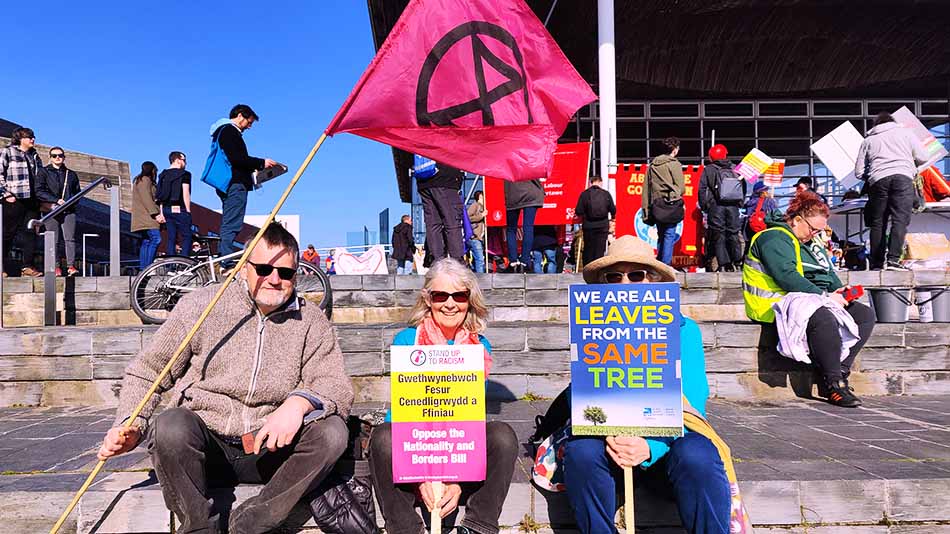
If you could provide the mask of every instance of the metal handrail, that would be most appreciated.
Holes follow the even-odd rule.
[[[45,227],[46,222],[62,213],[79,202],[79,200],[87,195],[100,184],[104,184],[104,189],[108,190],[114,186],[108,177],[99,177],[87,186],[76,195],[67,200],[63,204],[56,207],[40,219],[32,219],[27,223],[27,228],[32,230],[36,227]]]

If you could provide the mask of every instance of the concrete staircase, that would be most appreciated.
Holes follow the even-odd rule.
[[[777,355],[759,327],[745,319],[738,274],[681,274],[683,311],[701,324],[712,400],[709,410],[711,420],[732,447],[744,495],[759,533],[950,534],[950,416],[950,325],[935,323],[880,324],[856,363],[852,382],[868,406],[860,410],[837,410],[817,401],[805,400],[812,392],[812,370]],[[12,532],[45,532],[93,464],[94,446],[110,423],[124,367],[158,329],[141,324],[128,307],[128,277],[59,280],[61,318],[68,326],[38,328],[42,315],[42,280],[6,279],[4,297],[6,324],[35,325],[0,330],[0,408],[0,421],[0,516],[11,518]],[[533,419],[568,382],[567,286],[583,281],[576,275],[495,275],[479,277],[492,311],[488,337],[493,344],[495,364],[489,385],[490,417],[509,421],[524,443],[533,430]],[[417,297],[422,278],[414,276],[334,276],[334,321],[359,401],[372,408],[388,402],[388,347]],[[144,451],[106,466],[113,470],[93,486],[76,511],[69,531],[104,534],[169,532],[171,522]],[[530,484],[530,448],[526,445],[502,515],[503,532],[572,533],[573,521],[564,495],[543,493]],[[7,438],[22,431],[2,420],[7,412],[33,425],[56,425],[56,415],[48,422],[30,414],[72,414],[96,421],[81,429],[73,444],[63,435],[50,442],[53,449],[72,447],[64,463],[20,462],[18,455],[41,454],[32,441],[17,450]],[[637,497],[637,531],[668,534],[681,531],[673,504],[641,490]],[[844,277],[867,287],[907,287],[950,284],[950,275],[943,272],[843,272]],[[287,532],[316,533],[303,508],[287,526]],[[232,497],[238,503],[260,489],[241,486]]]

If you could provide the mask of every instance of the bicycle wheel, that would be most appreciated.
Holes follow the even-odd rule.
[[[297,282],[296,289],[299,294],[308,300],[317,304],[320,309],[324,311],[328,319],[332,319],[332,289],[328,275],[323,270],[311,263],[300,259],[297,272]]]
[[[205,286],[209,279],[205,268],[190,270],[199,264],[190,258],[178,257],[167,257],[155,261],[139,274],[133,281],[130,293],[131,305],[133,310],[145,324],[162,324],[169,314],[185,292]]]

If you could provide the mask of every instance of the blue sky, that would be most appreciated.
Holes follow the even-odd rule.
[[[35,129],[39,142],[128,161],[135,175],[145,159],[165,168],[170,150],[185,151],[192,174],[200,174],[210,145],[209,126],[238,102],[250,104],[262,119],[244,135],[252,155],[275,159],[288,165],[292,171],[249,197],[248,214],[268,214],[295,171],[375,54],[366,3],[360,0],[328,0],[270,3],[237,0],[226,2],[108,2],[46,2],[40,10],[24,5],[3,29],[8,59],[0,89],[0,117]],[[345,232],[378,227],[378,212],[388,207],[392,224],[409,207],[399,201],[390,147],[344,133],[326,141],[281,212],[301,215],[301,240],[320,246],[345,244]],[[221,205],[209,186],[197,184],[195,200],[218,210]]]

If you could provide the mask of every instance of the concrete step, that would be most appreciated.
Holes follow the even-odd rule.
[[[744,500],[758,532],[893,534],[947,533],[950,515],[950,430],[950,396],[868,398],[863,408],[848,410],[813,401],[751,404],[714,400],[706,406],[710,421],[731,447]],[[0,409],[0,515],[10,532],[46,532],[94,464],[94,451],[113,418],[108,410],[91,408]],[[137,450],[106,464],[106,471],[82,499],[70,525],[72,531],[121,534],[169,532],[170,515],[165,506],[145,451]],[[504,420],[514,428],[523,447],[501,518],[504,533],[527,532],[521,525],[537,525],[541,532],[573,532],[573,517],[564,495],[541,492],[529,483],[533,448],[525,442],[533,430],[533,416],[545,412],[548,402],[489,403],[489,419]],[[636,495],[637,532],[681,533],[675,505],[666,498],[639,488]],[[301,508],[291,521],[290,532],[319,532],[308,528],[306,510]],[[259,486],[240,486],[234,493],[235,505],[259,491]]]
[[[155,326],[131,327],[62,327],[6,329],[0,331],[0,406],[21,405],[107,405],[115,402],[125,366],[157,330]],[[701,322],[711,394],[715,397],[742,400],[790,399],[813,394],[813,369],[778,355],[759,325],[748,322]],[[950,393],[950,329],[945,324],[910,322],[903,324],[879,324],[855,363],[852,383],[860,395],[885,395]],[[569,349],[567,325],[542,322],[494,322],[486,333],[493,346],[494,364],[488,387],[489,399],[508,400],[526,397],[554,397],[569,383]],[[379,325],[336,325],[348,372],[353,380],[359,401],[385,401],[389,399],[388,354],[391,339],[404,325],[385,324]]]
[[[512,322],[521,321],[567,323],[567,289],[570,285],[583,283],[582,276],[574,274],[543,275],[527,274],[486,274],[477,276],[490,308],[492,322]],[[423,282],[423,277],[386,275],[346,276],[330,276],[334,294],[334,322],[338,324],[377,324],[398,323],[405,320]],[[139,325],[142,321],[130,310],[129,294],[130,277],[79,278],[57,279],[61,324],[114,326]],[[744,311],[739,273],[678,273],[682,290],[683,313],[699,321],[747,321]],[[41,326],[43,317],[43,279],[11,278],[5,281],[3,301],[5,326]],[[870,287],[911,287],[929,285],[950,286],[950,274],[943,271],[896,272],[892,271],[841,271],[838,276],[845,282]]]

